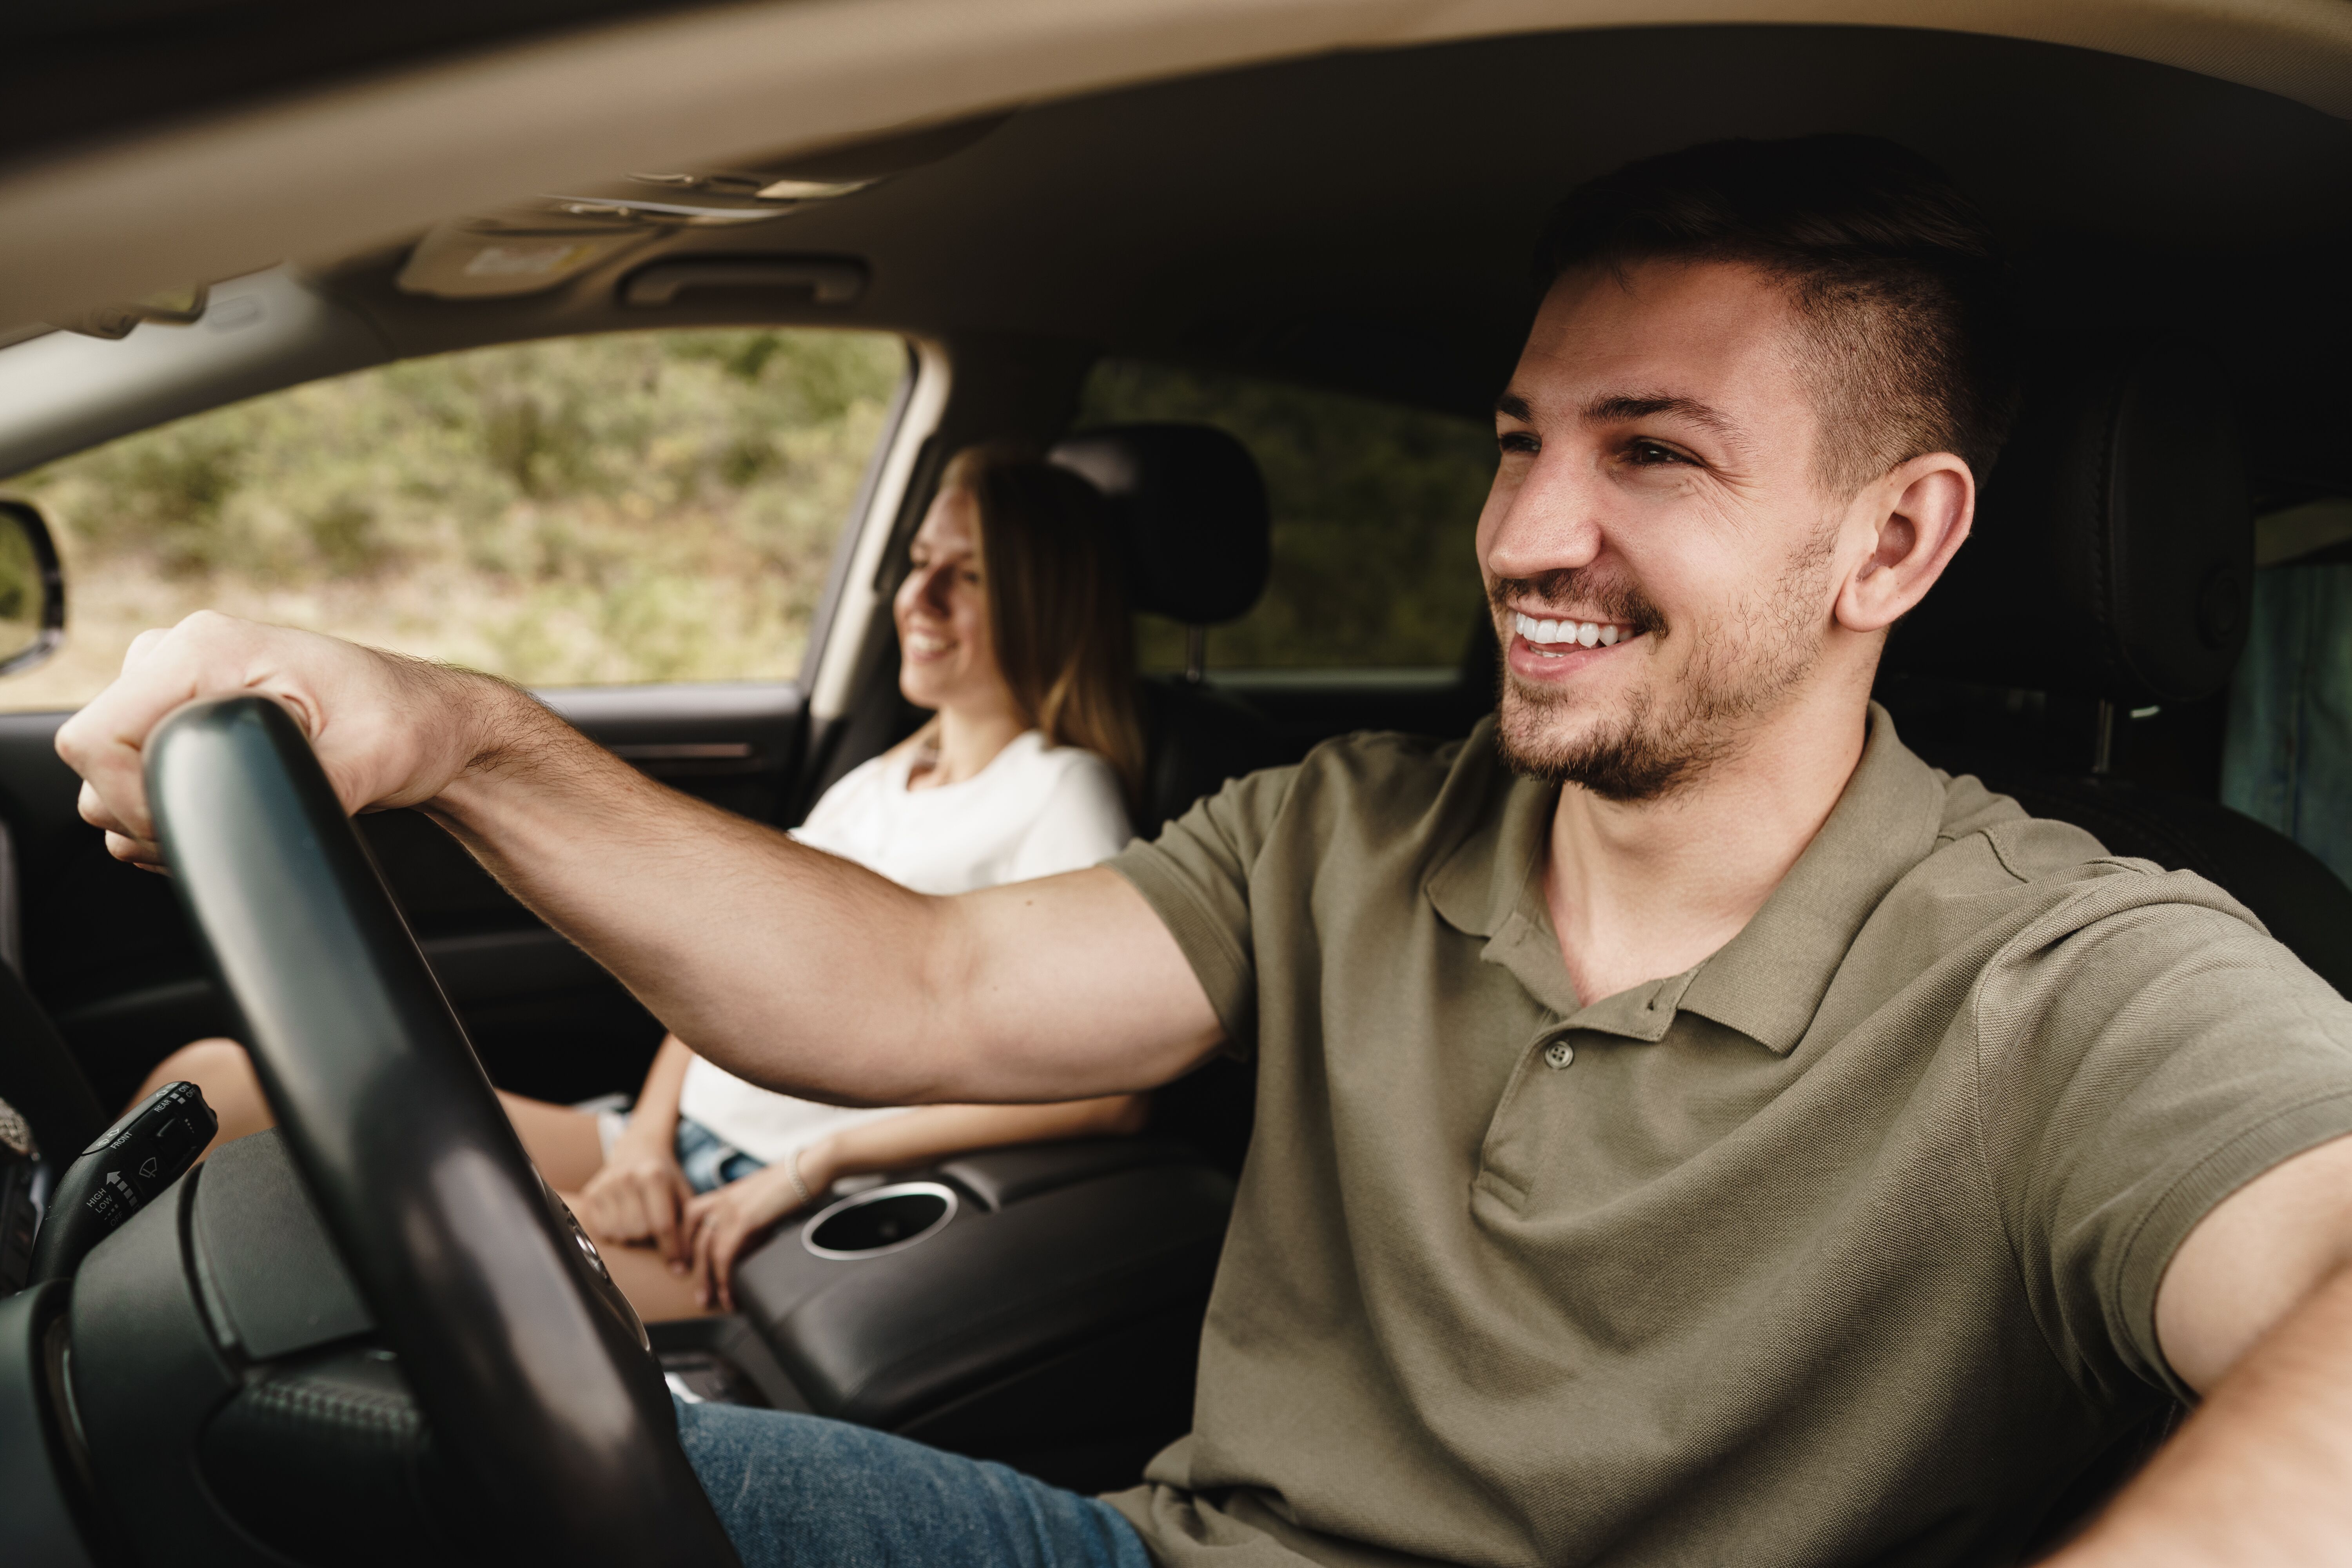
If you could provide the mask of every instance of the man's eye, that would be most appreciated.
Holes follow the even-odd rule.
[[[1507,431],[1498,434],[1497,439],[1500,451],[1507,453],[1534,454],[1540,450],[1540,441],[1533,433],[1525,431]]]
[[[1685,455],[1654,441],[1637,440],[1628,447],[1628,457],[1637,466],[1690,465],[1693,460]]]

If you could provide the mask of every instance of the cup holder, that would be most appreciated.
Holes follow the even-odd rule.
[[[858,1260],[879,1257],[912,1247],[943,1228],[957,1214],[959,1198],[952,1188],[934,1182],[912,1182],[881,1186],[855,1194],[826,1207],[801,1229],[801,1241],[806,1250],[818,1258],[837,1260]]]

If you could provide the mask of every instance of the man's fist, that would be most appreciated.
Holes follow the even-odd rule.
[[[505,683],[313,634],[198,611],[170,630],[148,630],[133,641],[119,678],[58,730],[58,752],[83,778],[80,815],[107,832],[108,849],[119,858],[152,867],[161,861],[143,786],[143,743],[162,719],[190,700],[247,693],[265,695],[283,704],[302,726],[346,811],[420,804],[433,798],[490,750],[483,737],[510,731],[515,717],[496,711],[514,705],[544,721],[551,717]]]

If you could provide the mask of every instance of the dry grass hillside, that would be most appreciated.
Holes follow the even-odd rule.
[[[48,516],[66,562],[69,613],[65,647],[44,667],[0,681],[0,707],[19,710],[76,707],[110,679],[135,634],[206,606],[482,668],[535,685],[792,677],[797,669],[833,545],[905,365],[897,340],[870,334],[737,331],[619,334],[477,351],[387,366],[275,394],[129,437],[19,477],[0,491],[36,501]]]

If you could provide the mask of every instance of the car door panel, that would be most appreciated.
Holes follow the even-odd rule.
[[[0,714],[0,810],[9,832],[20,905],[24,973],[108,1105],[121,1104],[163,1056],[191,1038],[237,1032],[235,1013],[207,974],[166,878],[116,863],[76,810],[79,782],[54,753],[54,734],[64,714]],[[635,1086],[662,1030],[614,977],[517,902],[451,837],[418,812],[394,811],[362,816],[359,828],[495,1082],[519,1092],[565,1102]],[[740,815],[774,821],[790,797],[802,751],[803,700],[788,682],[572,689],[542,694],[550,706],[652,776]]]

